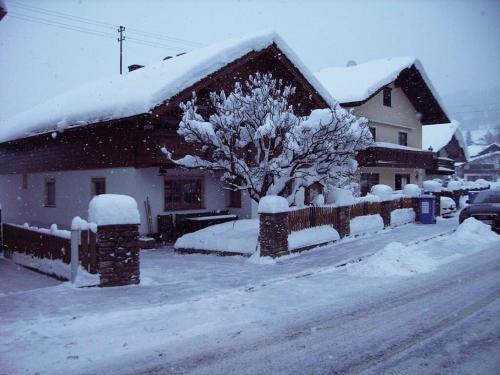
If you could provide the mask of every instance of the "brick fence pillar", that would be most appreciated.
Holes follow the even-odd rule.
[[[435,197],[435,215],[436,217],[441,216],[440,207],[441,209],[440,201],[440,197],[441,199],[442,193],[440,192],[432,192],[432,196],[433,194]]]
[[[337,208],[337,213],[338,217],[337,221],[338,225],[338,230],[340,238],[343,238],[350,235],[350,207],[348,206],[341,206]]]
[[[282,212],[280,213],[261,213],[259,216],[259,231],[260,253],[261,256],[269,256],[273,258],[288,254],[288,212]]]
[[[140,280],[139,245],[138,239],[139,239],[138,225],[134,224],[122,224],[120,225],[106,225],[98,226],[97,231],[97,270],[100,275],[100,286],[104,287],[129,285],[134,284],[139,284]]]
[[[386,227],[390,226],[391,218],[392,205],[392,201],[382,201],[380,205],[381,209],[381,215],[383,220],[384,226],[385,227]]]
[[[415,213],[415,222],[417,223],[419,222],[420,214],[420,208],[419,199],[416,197],[412,197],[411,199],[412,207]]]

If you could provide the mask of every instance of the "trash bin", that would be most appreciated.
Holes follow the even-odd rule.
[[[472,203],[475,198],[479,192],[477,191],[469,191],[468,196],[468,203]]]
[[[436,217],[435,208],[435,201],[436,197],[432,195],[423,195],[419,197],[419,202],[420,210],[419,219],[420,223],[425,224],[435,224],[436,222],[435,215]]]

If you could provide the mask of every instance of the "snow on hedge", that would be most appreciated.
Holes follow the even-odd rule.
[[[392,211],[391,214],[390,220],[391,224],[391,226],[395,226],[410,223],[415,221],[416,216],[415,211],[411,208],[404,208],[402,209],[397,209]]]
[[[189,233],[184,235],[177,240],[174,247],[178,249],[196,249],[218,251],[243,253],[250,254],[254,253],[257,247],[257,241],[259,230],[259,219],[245,219],[214,225],[200,230],[193,233]]]
[[[299,249],[304,247],[318,245],[339,240],[340,236],[338,232],[330,225],[324,225],[322,226],[315,227],[304,229],[299,231],[293,232],[288,236],[288,244],[289,250]]]
[[[382,184],[376,184],[378,185],[374,185],[371,189],[371,194],[378,196],[382,201],[387,201],[392,199],[392,189],[390,186]]]
[[[88,212],[89,221],[96,223],[98,225],[138,224],[140,224],[140,216],[135,199],[127,195],[109,194],[102,194],[94,197],[90,202]]]
[[[289,207],[287,199],[283,197],[275,195],[269,195],[261,198],[259,202],[258,209],[258,214],[269,214],[280,213],[289,211]]]
[[[26,229],[37,232],[55,236],[67,239],[71,239],[71,232],[67,230],[58,229],[58,226],[55,224],[51,224],[50,229],[44,228],[40,228],[36,226],[31,226],[27,223],[22,224],[24,225],[10,224],[9,224],[17,227]]]
[[[417,197],[421,195],[421,189],[418,185],[414,184],[406,184],[403,188],[402,192],[403,192],[404,195],[411,197]]]
[[[350,220],[350,236],[356,235],[376,232],[384,229],[384,224],[381,215],[377,214],[373,215],[358,216]]]
[[[463,185],[461,181],[454,180],[450,180],[452,181],[449,181],[447,186],[447,190],[452,191],[460,190],[463,189]]]
[[[69,127],[83,126],[92,123],[120,118],[146,113],[186,88],[248,53],[252,51],[259,51],[268,47],[274,43],[304,76],[320,95],[332,106],[337,102],[333,98],[279,35],[273,32],[267,32],[230,40],[202,48],[153,64],[123,75],[117,75],[98,81],[89,83],[46,101],[27,111],[0,123],[0,142],[6,141],[38,133],[61,131]]]
[[[427,180],[423,182],[423,188],[425,192],[441,192],[442,190],[442,185],[438,181],[432,180]]]

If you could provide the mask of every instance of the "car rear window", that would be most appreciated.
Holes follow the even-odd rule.
[[[477,194],[472,203],[478,204],[479,203],[500,203],[500,192],[481,192]]]

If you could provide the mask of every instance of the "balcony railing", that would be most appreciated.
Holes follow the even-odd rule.
[[[380,167],[403,168],[411,168],[428,169],[433,167],[433,154],[429,151],[424,151],[395,148],[377,147],[371,147],[358,153],[357,159],[361,167]]]

